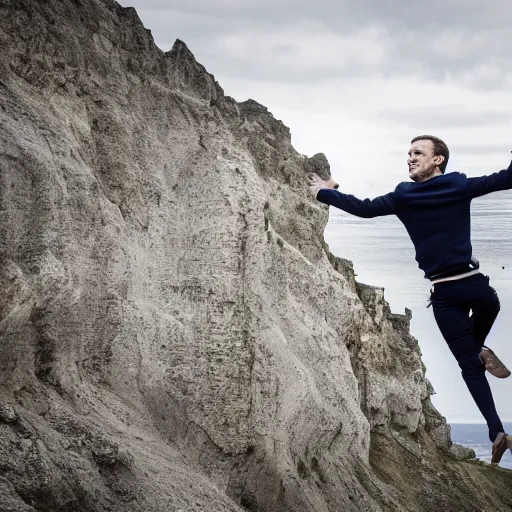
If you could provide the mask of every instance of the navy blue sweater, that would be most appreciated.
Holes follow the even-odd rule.
[[[404,225],[414,245],[419,268],[424,271],[426,278],[464,268],[469,269],[472,255],[470,217],[470,204],[472,199],[493,192],[512,188],[512,162],[507,169],[487,176],[468,178],[465,174],[454,172],[434,177],[422,183],[408,182],[401,182],[393,192],[375,198],[362,200],[332,189],[320,189],[316,198],[321,202],[336,207],[356,216],[367,218],[395,214]]]

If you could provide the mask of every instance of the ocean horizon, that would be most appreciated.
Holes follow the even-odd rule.
[[[473,421],[469,420],[470,421],[460,420],[451,420],[447,419],[447,423],[451,424],[449,425],[456,424],[475,424],[475,425],[479,424],[486,425],[485,421],[476,421],[478,420]],[[502,419],[502,424],[508,423],[512,423],[512,419]]]

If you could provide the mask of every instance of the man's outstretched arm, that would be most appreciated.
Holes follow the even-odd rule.
[[[512,189],[512,161],[508,168],[492,174],[491,175],[472,178],[468,178],[468,189],[471,198],[482,196],[489,193],[504,190]]]
[[[367,218],[394,214],[396,213],[395,202],[395,192],[389,193],[371,200],[369,199],[361,200],[352,195],[344,194],[333,189],[328,182],[322,180],[318,176],[313,175],[310,185],[310,189],[313,196],[319,201],[325,204],[331,205],[356,216]]]

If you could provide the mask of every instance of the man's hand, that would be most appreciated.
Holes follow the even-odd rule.
[[[309,182],[310,187],[310,191],[315,199],[319,190],[323,188],[338,189],[339,186],[332,177],[327,180],[322,180],[318,175],[313,173],[310,177]]]

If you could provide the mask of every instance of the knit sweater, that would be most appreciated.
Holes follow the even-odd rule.
[[[485,176],[468,178],[465,174],[454,172],[437,176],[421,183],[409,182],[401,182],[393,192],[375,198],[362,200],[350,195],[331,189],[320,189],[316,198],[321,202],[336,207],[356,216],[367,218],[395,214],[404,225],[415,247],[417,264],[428,279],[438,275],[448,273],[458,269],[467,270],[471,261],[472,253],[470,219],[470,204],[472,199],[493,192],[512,188],[512,162],[507,169]]]

